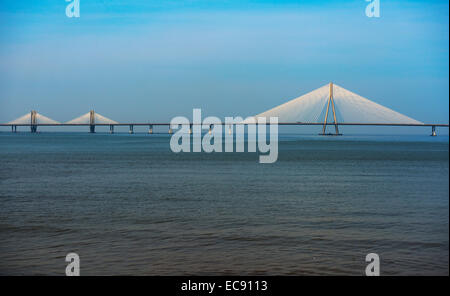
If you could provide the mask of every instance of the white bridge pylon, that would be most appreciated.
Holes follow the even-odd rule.
[[[98,124],[118,124],[118,122],[103,116],[99,114],[94,112],[94,110],[91,110],[91,111],[81,116],[66,122],[66,124],[90,124],[90,129],[91,133],[95,133],[95,125]]]
[[[327,124],[336,124],[336,134],[339,133],[337,127],[338,123],[373,123],[413,124],[423,124],[421,122],[383,106],[332,83],[330,83],[315,90],[255,116],[255,118],[262,117],[266,117],[266,122],[269,122],[270,117],[278,117],[278,122],[291,123],[323,123],[324,127],[323,134]]]

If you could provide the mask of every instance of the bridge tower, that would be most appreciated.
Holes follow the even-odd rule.
[[[90,133],[95,133],[95,114],[94,110],[90,110]]]
[[[334,102],[333,93],[333,84],[334,83],[330,82],[329,87],[329,97],[328,97],[326,113],[323,128],[322,133],[318,135],[341,135],[343,135],[339,133],[339,130],[336,118],[335,106]],[[330,107],[330,102],[332,106],[333,118],[333,122],[335,126],[335,133],[333,134],[334,133],[325,134],[328,120],[328,116]]]
[[[34,110],[32,110],[31,113],[30,119],[31,117],[30,127],[31,133],[36,133],[37,131],[37,112]]]

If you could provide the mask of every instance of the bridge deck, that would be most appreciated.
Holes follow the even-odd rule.
[[[416,124],[394,123],[337,123],[337,125],[344,126],[406,126],[429,127],[449,127],[449,124],[433,123]],[[99,126],[131,126],[129,125],[138,126],[169,126],[171,123],[165,123],[158,122],[154,123],[110,123],[106,124],[102,123],[96,123],[92,125]],[[32,124],[35,126],[92,126],[88,123],[83,124],[65,123],[61,123],[41,124]],[[297,125],[314,126],[316,125],[321,126],[325,125],[323,122],[319,123],[315,123],[297,122],[293,123],[289,122],[282,122],[277,125]],[[4,123],[5,124],[0,124],[0,126],[32,126],[31,123],[24,124]],[[254,123],[232,123],[232,125],[250,125]],[[331,126],[336,125],[333,123],[329,123],[325,124]],[[201,125],[201,123],[189,123],[195,125]],[[229,123],[224,123],[224,122],[220,125],[229,125]],[[269,123],[265,123],[268,125]]]

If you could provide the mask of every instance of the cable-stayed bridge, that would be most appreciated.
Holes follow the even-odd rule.
[[[423,123],[378,104],[345,89],[335,84],[330,83],[304,95],[255,116],[258,117],[264,117],[268,120],[269,117],[276,116],[280,122],[319,123],[323,123],[322,134],[325,134],[328,122],[335,127],[335,135],[339,135],[338,125],[344,123],[363,123],[367,124],[371,123],[384,124],[400,124],[423,125]]]
[[[91,111],[81,116],[67,122],[66,124],[69,125],[84,125],[89,124],[90,128],[90,132],[93,133],[95,132],[95,125],[102,124],[106,124],[111,126],[116,125],[119,123],[115,121],[105,117],[99,114],[94,112],[94,110],[91,110]]]
[[[278,117],[278,125],[317,125],[322,127],[321,135],[341,135],[338,126],[427,126],[432,128],[432,136],[436,136],[436,127],[448,127],[448,124],[436,123],[424,123],[390,109],[332,83],[330,83],[313,91],[261,113],[234,124],[254,124],[258,122],[258,118],[264,117],[268,125],[271,117]],[[92,111],[64,123],[59,122],[33,111],[5,124],[0,124],[0,126],[10,126],[13,132],[17,132],[17,126],[29,126],[32,133],[36,132],[38,126],[89,126],[90,132],[94,134],[96,126],[110,126],[110,132],[114,133],[114,126],[129,126],[130,133],[134,133],[134,126],[149,126],[149,133],[153,133],[153,126],[169,126],[169,133],[171,133],[170,123],[155,122],[151,123],[120,123]],[[326,133],[327,126],[334,126],[334,132]],[[190,123],[191,127],[200,123]]]

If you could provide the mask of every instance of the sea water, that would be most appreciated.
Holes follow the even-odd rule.
[[[449,136],[352,136],[332,137],[280,134],[278,161],[272,164],[259,164],[257,153],[173,153],[169,147],[170,135],[59,133],[0,133],[0,275],[65,275],[65,255],[74,251],[80,256],[80,275],[363,275],[366,267],[365,255],[376,252],[380,258],[381,275],[449,275]]]

